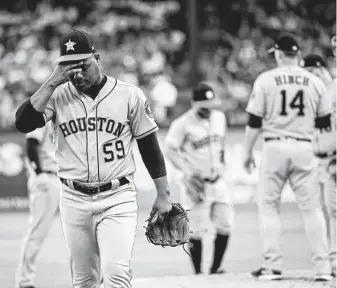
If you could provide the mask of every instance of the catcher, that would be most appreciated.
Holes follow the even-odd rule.
[[[192,108],[184,114],[171,123],[166,139],[167,156],[173,166],[183,173],[180,192],[181,202],[184,208],[189,210],[192,234],[190,238],[190,252],[194,268],[196,274],[201,273],[202,251],[202,238],[209,230],[209,218],[213,223],[216,234],[214,242],[214,248],[213,263],[209,270],[210,274],[222,273],[226,272],[220,266],[226,249],[233,224],[234,213],[233,206],[226,190],[226,185],[223,177],[225,160],[224,154],[226,130],[226,122],[225,115],[215,109],[220,103],[210,85],[201,82],[193,91],[191,104]]]

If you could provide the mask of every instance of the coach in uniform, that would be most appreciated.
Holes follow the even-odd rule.
[[[321,78],[327,87],[327,95],[332,102],[333,110],[331,117],[331,126],[327,129],[321,129],[317,130],[317,135],[313,142],[315,155],[318,157],[320,165],[320,175],[319,180],[322,188],[323,204],[326,207],[327,215],[329,246],[329,256],[332,269],[332,276],[336,278],[336,88],[337,80],[332,78],[327,69],[327,65],[323,58],[315,54],[309,54],[301,60],[301,66],[305,67],[306,69]]]
[[[30,212],[28,233],[24,240],[16,276],[16,286],[20,288],[33,288],[36,274],[36,264],[38,255],[42,245],[48,234],[51,228],[59,206],[59,200],[61,187],[61,183],[57,175],[57,165],[55,157],[55,148],[53,144],[52,129],[51,121],[46,126],[37,129],[31,132],[26,134],[26,140],[27,156],[25,160],[27,171],[27,184],[29,200],[29,208]]]
[[[319,281],[327,281],[331,279],[331,270],[328,255],[327,233],[320,198],[319,188],[317,180],[318,172],[318,162],[313,151],[312,140],[315,129],[327,129],[330,125],[331,101],[326,95],[326,88],[321,79],[299,66],[300,49],[296,40],[290,35],[285,34],[280,36],[271,50],[274,54],[278,67],[263,73],[259,75],[254,84],[247,108],[249,119],[245,135],[243,164],[249,173],[254,162],[252,151],[260,131],[263,130],[263,140],[262,155],[258,187],[258,209],[261,232],[264,240],[263,257],[263,266],[251,274],[259,279],[274,280],[282,278],[282,257],[280,241],[281,228],[280,217],[280,208],[281,196],[284,185],[288,181],[295,194],[298,205],[303,217],[305,230],[310,242],[312,253],[312,261],[315,273],[314,280]]]
[[[189,214],[193,233],[190,239],[192,260],[195,274],[201,273],[202,251],[202,238],[208,231],[210,227],[209,219],[210,217],[215,228],[213,263],[209,270],[209,274],[216,274],[225,272],[221,267],[222,258],[226,250],[233,224],[234,215],[233,206],[229,196],[224,178],[225,162],[225,140],[227,136],[227,125],[224,113],[213,108],[218,108],[221,103],[208,83],[201,83],[193,89],[192,102],[192,108],[172,122],[166,137],[167,156],[173,164],[183,175],[180,192],[181,202],[185,209],[190,209]]]
[[[143,161],[156,186],[157,196],[153,204],[152,213],[157,211],[160,219],[170,211],[172,207],[169,194],[164,159],[155,133],[158,129],[147,100],[141,89],[100,73],[100,57],[90,36],[83,31],[74,30],[62,36],[59,43],[61,56],[57,59],[57,65],[51,76],[45,81],[38,91],[19,107],[16,114],[16,126],[19,131],[26,133],[43,126],[50,120],[55,127],[54,133],[57,149],[58,175],[63,183],[60,201],[60,213],[65,240],[69,255],[73,288],[98,287],[100,280],[100,260],[105,288],[131,287],[131,271],[130,264],[137,226],[137,210],[136,189],[133,181],[136,168],[133,155],[133,147],[136,139]]]

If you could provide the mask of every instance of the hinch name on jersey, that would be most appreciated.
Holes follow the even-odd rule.
[[[282,74],[284,75],[280,75],[273,78],[275,79],[277,85],[289,84],[302,85],[308,86],[309,84],[309,79],[308,77],[304,77],[300,75],[290,75]]]
[[[101,117],[97,117],[97,122],[95,117],[89,117],[87,120],[85,116],[81,118],[73,119],[67,122],[64,122],[59,125],[60,130],[62,131],[64,138],[72,134],[75,134],[81,131],[86,131],[88,128],[88,131],[93,131],[97,130],[102,132],[104,131],[107,133],[112,134],[118,137],[121,135],[126,125],[108,118]]]
[[[218,135],[211,135],[213,136],[208,136],[198,141],[196,141],[192,142],[192,146],[195,150],[204,147],[206,145],[208,145],[212,142],[223,142],[225,138]]]

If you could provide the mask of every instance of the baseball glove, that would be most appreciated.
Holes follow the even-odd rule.
[[[204,201],[205,197],[205,182],[203,178],[197,174],[193,174],[192,176],[186,178],[185,180],[186,190],[187,194],[191,197],[194,202],[199,203]]]
[[[190,235],[190,225],[186,210],[178,203],[172,203],[172,209],[162,221],[158,221],[158,219],[156,212],[147,219],[148,225],[144,228],[146,228],[145,234],[149,242],[155,245],[167,246],[174,247],[187,243]]]

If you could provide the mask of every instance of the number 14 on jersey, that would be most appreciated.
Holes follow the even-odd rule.
[[[280,92],[281,94],[281,108],[280,115],[283,116],[287,116],[290,109],[291,110],[297,110],[297,116],[303,116],[305,115],[304,111],[305,107],[304,102],[304,92],[303,90],[299,90],[294,96],[290,95],[289,96],[285,89]]]

